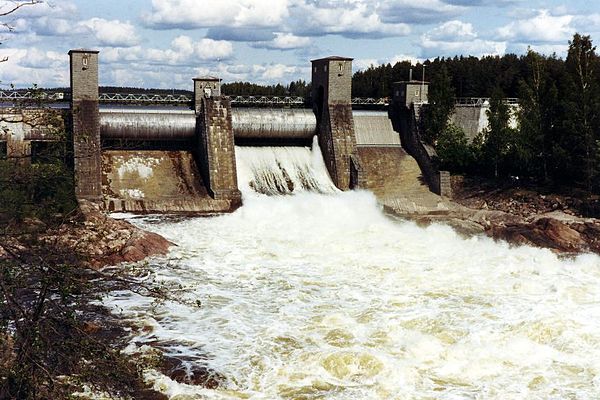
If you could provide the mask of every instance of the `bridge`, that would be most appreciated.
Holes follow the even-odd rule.
[[[136,93],[135,93],[99,93],[99,103],[112,104],[156,104],[179,105],[191,105],[194,97],[183,94]],[[276,96],[254,95],[224,95],[230,101],[232,105],[257,106],[305,106],[310,104],[311,100],[300,96]],[[0,102],[13,102],[17,103],[30,102],[40,102],[44,103],[63,102],[71,100],[71,92],[63,92],[25,91],[0,91]],[[351,105],[364,106],[370,105],[379,106],[389,106],[389,98],[352,98]]]
[[[459,97],[455,99],[455,106],[462,107],[480,107],[489,106],[491,98],[481,97]],[[519,98],[504,98],[502,103],[513,106],[519,104]]]

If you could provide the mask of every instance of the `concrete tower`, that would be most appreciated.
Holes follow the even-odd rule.
[[[201,102],[201,98],[210,98],[215,97],[217,98],[221,96],[221,79],[217,77],[209,76],[193,78],[194,84],[194,107],[197,113]]]
[[[351,97],[352,77],[352,59],[333,56],[312,61],[312,87],[313,109],[317,117],[319,141],[328,170],[333,181],[339,189],[346,190],[350,188],[350,156],[355,153],[356,143],[352,113]]]
[[[98,202],[102,201],[102,191],[101,147],[100,134],[98,76],[98,51],[90,50],[70,50],[69,54],[70,58],[70,75],[72,98],[71,103],[74,156],[75,190],[77,198]]]

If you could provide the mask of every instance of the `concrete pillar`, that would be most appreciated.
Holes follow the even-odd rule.
[[[230,200],[233,210],[241,204],[241,194],[238,189],[235,153],[235,145],[232,125],[231,104],[228,98],[221,96],[198,96],[196,105],[197,121],[197,139],[198,147],[197,156],[198,164],[205,184],[211,196],[216,200]]]
[[[201,106],[201,102],[203,98],[221,97],[221,79],[216,77],[208,76],[203,77],[193,78],[194,84],[194,108],[197,113]]]
[[[352,74],[352,59],[341,57],[329,57],[312,61],[312,87],[313,109],[317,118],[319,138],[319,143],[322,150],[325,162],[332,180],[339,189],[346,190],[350,189],[351,183],[351,167],[350,156],[356,152],[356,141],[352,113],[351,96]]]
[[[440,176],[440,195],[448,198],[452,198],[452,194],[451,175],[449,171],[441,171],[439,172]]]
[[[75,187],[75,191],[77,199],[84,199],[100,203],[102,196],[101,179],[102,181],[99,108],[98,69],[98,51],[90,50],[70,50],[69,54],[70,58],[70,75],[72,99],[71,104]]]

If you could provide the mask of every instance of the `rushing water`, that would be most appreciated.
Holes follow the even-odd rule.
[[[479,237],[463,239],[448,227],[436,225],[425,228],[385,217],[370,192],[326,193],[301,192],[291,196],[265,196],[250,193],[254,149],[245,151],[240,169],[240,186],[244,188],[244,206],[233,214],[171,222],[143,219],[136,222],[178,243],[166,259],[155,260],[149,267],[156,280],[184,286],[176,295],[182,299],[201,303],[200,307],[172,302],[156,305],[152,299],[121,292],[108,301],[148,328],[132,341],[138,343],[156,340],[173,343],[170,352],[207,366],[227,378],[220,388],[212,390],[176,383],[158,373],[153,375],[157,387],[177,398],[238,399],[600,399],[600,258],[586,254],[575,259],[559,259],[549,251],[527,247],[514,248]],[[293,163],[303,165],[311,153],[307,151]],[[262,154],[259,165],[272,156]],[[317,159],[315,171],[322,168]]]

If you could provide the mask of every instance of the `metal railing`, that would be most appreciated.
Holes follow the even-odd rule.
[[[180,94],[164,94],[142,93],[137,94],[117,93],[101,93],[98,100],[103,103],[149,104],[191,104],[193,97],[188,95]],[[298,96],[272,96],[250,95],[227,95],[233,105],[281,105],[300,106],[308,103],[306,98]],[[71,92],[54,92],[54,93],[35,91],[0,91],[0,101],[33,101],[56,102],[67,101],[71,99]],[[352,98],[352,105],[376,105],[387,106],[389,103],[389,98]]]
[[[29,91],[25,92],[21,91],[0,91],[0,101],[24,101],[29,100],[52,101],[62,101],[70,97],[70,93],[59,92],[51,93],[35,91]]]
[[[230,100],[232,104],[253,105],[301,105],[305,104],[305,100],[303,97],[291,96],[237,96],[233,95],[231,96],[227,96]]]
[[[483,98],[465,97],[460,98],[455,98],[455,106],[470,107],[475,107],[488,106],[491,98]],[[519,105],[519,98],[503,98],[503,102],[508,105]]]
[[[351,103],[352,101],[352,105],[381,105],[385,106],[389,105],[389,98],[352,98]]]

